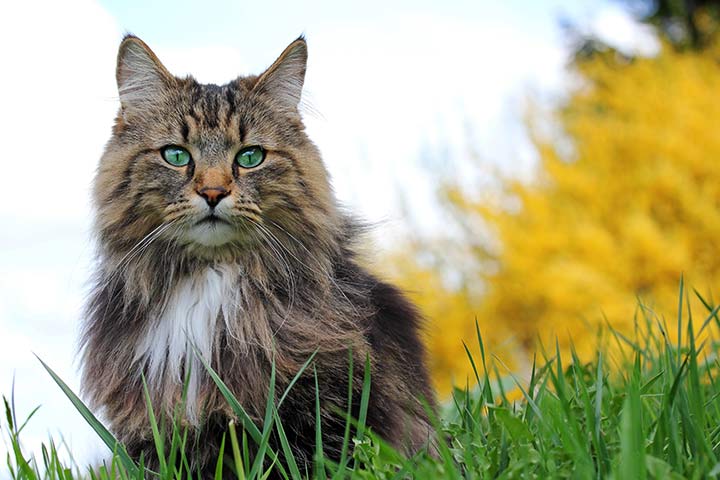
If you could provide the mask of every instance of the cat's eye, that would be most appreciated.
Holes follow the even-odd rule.
[[[266,154],[265,150],[259,146],[250,146],[242,149],[236,154],[235,161],[239,166],[247,169],[256,167],[264,161]]]
[[[188,165],[191,159],[190,153],[185,149],[181,147],[173,145],[169,145],[161,149],[161,153],[165,161],[174,166],[180,167]]]

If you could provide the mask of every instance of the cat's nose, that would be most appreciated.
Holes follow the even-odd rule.
[[[226,188],[221,186],[215,187],[203,187],[196,192],[205,199],[207,204],[212,208],[213,208],[224,198],[229,195],[230,191]]]

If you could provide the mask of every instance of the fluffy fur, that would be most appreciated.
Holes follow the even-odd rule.
[[[349,354],[358,367],[369,357],[373,368],[368,426],[408,454],[425,445],[431,432],[420,400],[434,404],[419,338],[420,319],[416,310],[396,288],[374,277],[359,265],[355,245],[361,229],[337,206],[320,153],[306,135],[298,109],[308,53],[304,39],[295,40],[264,74],[239,78],[223,86],[198,84],[192,77],[174,78],[142,40],[128,35],[119,47],[117,76],[121,107],[94,182],[95,221],[99,247],[96,286],[88,302],[83,337],[83,388],[93,407],[101,411],[131,454],[156,461],[143,395],[142,372],[147,379],[154,410],[172,418],[181,401],[184,378],[188,380],[187,407],[179,416],[193,432],[198,446],[194,466],[202,472],[213,469],[222,435],[233,414],[196,357],[200,354],[211,364],[251,416],[260,424],[265,407],[272,363],[277,367],[277,391],[282,392],[310,355],[315,351],[323,420],[324,450],[331,456],[339,454],[345,421],[334,412],[346,408]],[[300,465],[311,465],[314,441],[315,379],[309,372],[300,379],[278,411]],[[267,152],[263,163],[249,170],[233,161],[239,149],[259,145]],[[188,166],[175,167],[164,160],[160,151],[167,145],[180,145],[193,156]],[[355,367],[353,406],[359,405],[363,369]],[[208,190],[223,195],[216,204],[206,200]]]

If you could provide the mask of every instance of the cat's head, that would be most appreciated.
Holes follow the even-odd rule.
[[[279,232],[308,241],[336,227],[337,211],[326,171],[317,149],[305,133],[299,108],[306,67],[307,47],[302,37],[291,43],[274,63],[262,74],[238,78],[222,86],[200,84],[191,77],[179,78],[170,73],[146,44],[136,37],[127,35],[119,47],[116,75],[121,105],[111,138],[101,159],[94,187],[98,233],[105,248],[120,253],[136,248],[139,243],[159,239],[168,244],[204,255],[240,248],[250,248],[267,237],[266,231]]]

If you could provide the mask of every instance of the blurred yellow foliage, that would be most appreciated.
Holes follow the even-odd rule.
[[[481,284],[481,293],[445,285],[439,268],[419,266],[413,259],[424,250],[443,256],[432,244],[408,249],[395,274],[403,286],[416,291],[415,298],[431,321],[427,340],[435,382],[440,392],[448,393],[451,377],[463,385],[470,370],[460,339],[475,346],[475,317],[490,346],[500,345],[503,339],[514,338],[524,354],[518,355],[518,348],[500,348],[501,358],[527,362],[539,339],[552,348],[557,334],[562,348],[568,348],[570,336],[581,356],[593,355],[597,346],[596,335],[606,320],[622,333],[632,331],[638,297],[673,324],[677,310],[679,277],[706,297],[718,287],[720,272],[720,48],[680,52],[666,45],[656,57],[627,60],[612,52],[601,53],[575,64],[582,83],[552,119],[563,133],[553,137],[532,131],[540,159],[537,173],[529,183],[500,177],[501,191],[489,199],[451,182],[443,191],[447,206],[468,228],[466,240],[476,239],[471,231],[489,231],[497,247],[466,248],[467,262],[454,268],[464,271],[462,284]],[[697,303],[692,310],[703,319],[706,311]],[[535,118],[531,125],[547,124],[548,118]]]

